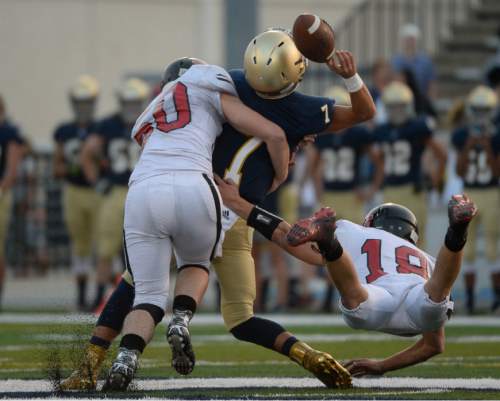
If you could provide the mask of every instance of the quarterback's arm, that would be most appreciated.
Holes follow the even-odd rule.
[[[99,135],[95,134],[91,134],[85,141],[82,147],[80,158],[81,163],[83,172],[86,178],[90,183],[95,184],[99,177],[99,169],[96,160],[98,156],[101,152],[104,144],[104,140]]]
[[[236,129],[246,135],[261,139],[266,145],[269,152],[275,173],[275,184],[278,185],[285,181],[288,175],[288,165],[290,158],[290,151],[284,131],[277,125],[243,104],[240,99],[234,96],[226,94],[221,94],[221,101],[223,112],[228,122]]]
[[[369,91],[365,84],[361,80],[357,74],[357,68],[353,56],[350,52],[338,50],[335,54],[327,63],[328,67],[333,71],[340,75],[345,80],[349,93],[351,102],[351,106],[334,106],[334,117],[332,123],[327,127],[326,132],[335,132],[374,118],[376,111],[376,107]],[[358,90],[357,88],[360,82],[361,86]],[[348,85],[353,85],[352,89]]]
[[[295,247],[291,247],[286,240],[286,236],[292,226],[283,219],[272,233],[272,241],[278,245],[293,256],[311,265],[323,265],[324,263],[322,256],[311,248],[309,244],[305,244]],[[219,188],[220,193],[222,197],[224,205],[228,207],[240,217],[247,221],[255,206],[241,197],[237,186],[230,180],[222,180],[219,176],[215,175],[215,180]]]
[[[422,338],[410,347],[383,360],[360,359],[347,362],[345,366],[353,376],[376,375],[381,375],[389,371],[400,369],[423,362],[436,355],[444,352],[445,342],[444,326],[436,332],[427,332],[423,333]]]
[[[22,158],[23,154],[23,150],[22,146],[18,143],[11,141],[7,148],[7,154],[6,169],[5,174],[3,178],[0,183],[0,190],[4,191],[10,189],[14,183],[16,179],[17,172],[17,168]]]

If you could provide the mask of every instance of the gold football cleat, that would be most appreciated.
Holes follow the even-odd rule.
[[[79,368],[74,371],[69,377],[61,382],[60,387],[60,391],[81,390],[96,390],[97,378],[103,361],[104,361],[106,354],[106,349],[92,344],[87,347],[82,363]]]
[[[298,363],[309,371],[329,388],[335,388],[344,389],[352,387],[352,379],[350,373],[329,354],[324,352],[319,351],[312,348],[308,345],[302,342],[297,342],[292,347],[290,351],[290,358]]]

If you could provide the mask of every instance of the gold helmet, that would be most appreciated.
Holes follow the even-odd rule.
[[[70,96],[72,100],[78,101],[82,101],[95,99],[99,93],[99,85],[97,80],[93,76],[87,75],[82,75],[77,78],[75,83],[71,86],[70,91]]]
[[[470,122],[474,124],[486,124],[491,123],[491,121],[494,117],[498,102],[496,93],[488,87],[483,85],[479,85],[471,91],[466,100],[466,115]]]
[[[275,99],[285,97],[294,91],[302,79],[307,66],[307,61],[297,48],[290,34],[283,30],[275,29],[271,29],[255,37],[248,45],[244,55],[244,62],[245,78],[249,84],[261,97]]]
[[[405,122],[415,114],[414,105],[414,97],[412,92],[406,84],[398,81],[393,81],[385,88],[382,94],[382,101],[386,109],[389,122],[398,125]]]
[[[144,81],[140,79],[136,78],[130,78],[123,83],[118,89],[117,94],[120,100],[125,102],[130,101],[143,101],[147,99],[149,95],[150,91],[149,85]]]
[[[348,92],[344,87],[337,85],[333,85],[325,91],[323,96],[325,97],[332,98],[335,100],[336,105],[347,106],[351,106],[351,102],[349,93]]]

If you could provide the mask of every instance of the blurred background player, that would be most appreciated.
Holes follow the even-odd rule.
[[[6,113],[6,106],[4,101],[0,94],[0,311],[1,306],[3,287],[4,283],[6,266],[5,257],[5,242],[7,230],[11,214],[11,195],[10,190],[15,182],[17,169],[22,157],[22,140],[17,127],[9,122]]]
[[[136,120],[145,108],[150,92],[148,85],[140,79],[133,78],[126,81],[118,88],[117,95],[120,110],[99,122],[95,132],[89,135],[84,144],[82,150],[81,158],[83,170],[88,181],[96,186],[96,190],[103,195],[99,210],[96,236],[97,246],[97,287],[96,296],[92,308],[97,308],[101,303],[105,294],[106,287],[112,280],[112,261],[119,253],[122,247],[122,228],[124,209],[124,203],[127,192],[129,177],[138,158],[140,148],[130,137],[131,130]]]
[[[384,172],[385,176],[383,194],[385,202],[396,202],[404,205],[413,211],[417,217],[420,227],[420,239],[419,246],[425,248],[424,236],[427,218],[427,201],[422,172],[422,156],[425,150],[429,149],[432,153],[435,164],[430,173],[431,187],[440,188],[444,175],[446,163],[446,152],[441,144],[434,139],[433,134],[434,127],[431,119],[421,116],[416,116],[414,109],[413,95],[408,86],[400,82],[395,81],[386,87],[382,95],[388,119],[386,123],[377,126],[374,130],[375,140],[381,148],[384,160]]]
[[[87,308],[86,301],[88,276],[92,265],[93,241],[95,237],[95,226],[99,202],[99,196],[83,172],[80,159],[80,154],[82,146],[87,137],[96,130],[95,117],[95,112],[99,89],[98,81],[91,76],[85,75],[79,77],[69,91],[69,98],[74,116],[73,120],[59,125],[54,134],[55,147],[54,158],[54,176],[65,180],[63,200],[63,209],[65,222],[72,246],[72,269],[76,279],[77,295],[77,307],[81,312]]]
[[[500,256],[498,252],[499,224],[500,215],[499,210],[500,201],[498,181],[500,165],[500,133],[493,123],[497,105],[497,98],[494,91],[484,86],[478,86],[471,92],[466,101],[465,110],[467,124],[453,133],[452,142],[458,153],[456,168],[456,172],[463,180],[465,192],[475,199],[479,209],[479,214],[470,227],[468,244],[465,249],[465,266],[464,277],[466,293],[466,308],[469,313],[474,313],[475,305],[474,289],[476,280],[476,269],[484,268],[490,271],[494,296],[491,310],[497,310],[500,305]],[[486,247],[486,264],[481,266],[476,253],[477,245],[477,233],[479,224],[483,225]]]

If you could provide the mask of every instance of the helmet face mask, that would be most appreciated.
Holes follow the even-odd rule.
[[[414,103],[413,94],[407,85],[398,81],[394,81],[385,88],[382,94],[382,100],[386,109],[389,122],[395,125],[401,125],[410,119],[415,116]]]
[[[142,80],[135,78],[131,78],[122,84],[118,90],[117,93],[120,109],[120,115],[125,124],[129,125],[133,125],[144,109],[149,96],[149,86]]]
[[[418,232],[418,223],[414,214],[407,208],[401,205],[391,203],[387,203],[378,206],[371,210],[366,216],[364,220],[363,226],[380,229],[391,233],[416,245],[419,237]]]
[[[470,124],[479,128],[484,128],[491,124],[495,114],[498,103],[496,93],[491,89],[483,85],[474,88],[467,98],[466,103],[466,114],[469,124]]]
[[[289,32],[279,29],[271,29],[255,37],[248,45],[244,57],[244,63],[245,77],[248,83],[256,92],[259,96],[270,99],[277,99],[282,98],[292,93],[297,87],[302,79],[307,67],[307,60],[298,50]]]
[[[96,107],[96,99],[92,98],[84,100],[79,100],[72,98],[71,100],[71,104],[75,120],[79,124],[85,125],[93,121],[94,119]]]

